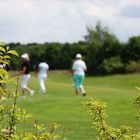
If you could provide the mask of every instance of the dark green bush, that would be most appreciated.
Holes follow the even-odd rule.
[[[129,62],[126,66],[126,72],[129,73],[133,73],[140,72],[140,61],[136,62],[137,61],[129,61]]]

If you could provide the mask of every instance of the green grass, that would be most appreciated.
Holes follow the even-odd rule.
[[[94,140],[97,132],[94,128],[91,128],[91,120],[87,114],[86,110],[81,103],[86,100],[90,98],[95,98],[107,103],[108,106],[106,110],[108,114],[108,123],[114,127],[118,127],[124,124],[130,126],[139,126],[140,124],[137,120],[136,117],[137,110],[133,107],[132,102],[133,98],[137,95],[136,92],[135,87],[138,86],[140,87],[140,74],[118,75],[107,76],[101,77],[86,77],[84,84],[87,93],[87,97],[76,97],[74,93],[72,78],[70,77],[69,73],[65,72],[53,71],[55,72],[49,72],[47,82],[46,80],[47,94],[45,95],[41,94],[37,77],[32,73],[32,76],[29,82],[29,87],[32,87],[35,91],[35,96],[31,97],[27,95],[25,100],[18,102],[19,106],[26,109],[30,113],[34,114],[35,117],[41,121],[39,122],[49,125],[53,122],[55,122],[61,125],[60,130],[64,128],[68,128],[67,136],[69,140]],[[28,129],[31,129],[31,124],[27,124]],[[14,87],[13,82],[11,82],[10,87]]]

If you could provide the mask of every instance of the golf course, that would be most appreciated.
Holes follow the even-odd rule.
[[[25,99],[16,102],[22,108],[26,109],[27,113],[31,113],[41,123],[48,127],[54,122],[60,125],[57,131],[61,131],[66,128],[67,130],[65,137],[71,140],[92,140],[96,139],[97,132],[95,128],[92,128],[92,123],[91,119],[88,114],[86,108],[82,103],[90,99],[91,98],[99,100],[107,103],[106,112],[108,116],[107,121],[109,124],[115,128],[119,128],[120,126],[125,125],[134,127],[139,128],[140,122],[136,119],[137,110],[132,103],[134,98],[137,94],[135,87],[140,87],[140,74],[125,74],[121,75],[99,76],[88,76],[87,74],[84,83],[85,90],[87,95],[85,97],[81,96],[77,96],[74,94],[73,81],[71,76],[68,71],[49,71],[47,79],[45,82],[47,90],[46,94],[42,94],[40,90],[38,79],[37,75],[35,73],[31,73],[31,77],[29,81],[28,85],[35,90],[35,94],[31,98],[31,96],[27,94]],[[16,76],[11,76],[11,81],[9,84],[9,89],[15,90]],[[26,125],[26,129],[33,131],[32,128],[33,124],[30,120]]]

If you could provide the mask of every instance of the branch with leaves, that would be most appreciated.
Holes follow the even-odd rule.
[[[87,111],[93,122],[93,127],[96,128],[99,133],[99,138],[98,136],[97,140],[140,140],[140,132],[136,132],[138,131],[136,129],[132,127],[122,126],[119,128],[114,128],[108,124],[107,123],[106,118],[107,120],[107,115],[105,110],[107,106],[106,103],[104,103],[100,101],[92,99],[82,103],[86,106],[87,107]],[[140,97],[135,99],[135,103],[140,103]]]
[[[55,130],[60,126],[55,123],[53,123],[49,130],[47,127],[42,124],[40,124],[38,120],[33,118],[33,115],[29,114],[27,114],[26,110],[19,108],[17,104],[17,100],[19,95],[18,91],[19,83],[19,76],[17,76],[16,87],[14,92],[12,92],[12,96],[13,98],[12,102],[9,103],[8,100],[8,95],[7,97],[8,92],[5,86],[2,85],[9,83],[10,73],[6,71],[3,66],[6,65],[10,65],[10,62],[13,55],[18,57],[18,53],[14,50],[10,50],[6,43],[0,43],[0,121],[2,125],[0,125],[0,140],[56,140],[60,139],[63,140],[67,140],[63,137],[65,137],[65,131],[66,133],[65,129],[62,134],[59,133]],[[30,132],[26,130],[26,121],[29,119],[33,119],[33,129],[34,131]],[[21,124],[19,125],[23,126],[23,132],[21,132],[18,130],[17,129],[17,124]]]

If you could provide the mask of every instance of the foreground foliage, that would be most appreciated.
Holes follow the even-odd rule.
[[[15,91],[14,90],[11,94],[6,88],[6,84],[10,81],[9,80],[10,75],[9,74],[4,68],[5,65],[9,65],[12,55],[18,56],[18,54],[17,52],[13,50],[9,50],[9,47],[4,43],[0,43],[0,61],[1,65],[0,72],[0,125],[0,140],[56,140],[60,139],[63,140],[65,139],[65,135],[66,129],[63,130],[65,131],[60,132],[56,131],[59,126],[58,124],[54,123],[48,128],[48,127],[42,124],[40,124],[38,120],[33,117],[33,115],[29,114],[27,114],[26,110],[22,109],[18,107],[17,102],[19,95],[18,89],[19,85],[19,75],[16,82]],[[28,119],[33,120],[33,131],[30,132],[26,130],[25,124]],[[22,133],[21,131],[20,133],[18,129],[17,131],[17,126],[18,124],[24,126]],[[8,101],[11,99],[12,97],[12,101]]]
[[[90,116],[93,121],[93,127],[97,129],[99,136],[98,138],[97,136],[97,140],[140,140],[140,132],[135,128],[126,126],[122,126],[119,128],[114,128],[107,123],[106,118],[107,120],[107,115],[105,110],[107,106],[106,103],[92,99],[91,100],[84,102],[84,104],[87,108],[89,116]],[[138,118],[140,118],[140,89],[138,88],[137,87],[138,95],[134,100],[133,103],[138,109]]]

